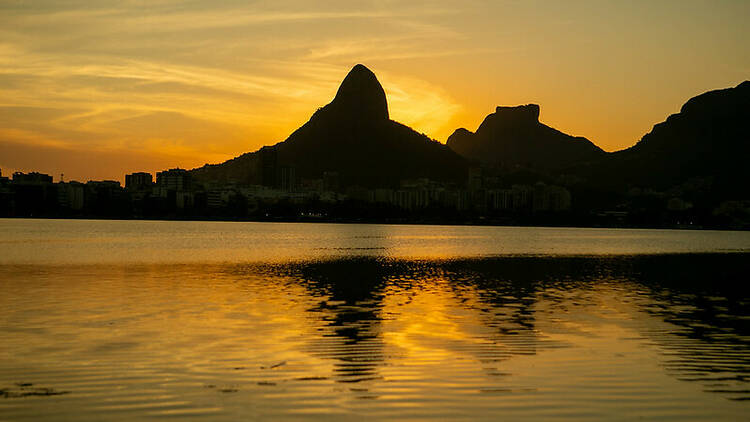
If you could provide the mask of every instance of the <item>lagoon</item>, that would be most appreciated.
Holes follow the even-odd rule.
[[[0,220],[0,339],[0,415],[5,420],[131,420],[179,418],[191,420],[435,420],[520,420],[744,419],[750,410],[750,300],[746,278],[750,267],[750,232],[499,227],[138,221],[37,220],[5,219]]]

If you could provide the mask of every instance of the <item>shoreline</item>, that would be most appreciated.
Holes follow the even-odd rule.
[[[354,224],[395,225],[438,226],[466,226],[489,227],[564,228],[597,229],[632,229],[655,230],[717,231],[750,231],[750,227],[741,226],[737,227],[690,225],[677,224],[671,225],[600,224],[556,224],[530,220],[528,224],[520,222],[516,223],[494,219],[479,218],[461,221],[452,220],[430,219],[378,219],[356,218],[284,218],[267,218],[263,219],[243,218],[197,217],[191,216],[187,217],[123,218],[116,218],[93,216],[0,216],[0,219],[11,220],[17,219],[60,220],[124,221],[222,222],[288,223]]]

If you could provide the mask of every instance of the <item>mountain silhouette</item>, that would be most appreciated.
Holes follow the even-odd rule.
[[[447,145],[464,157],[490,164],[500,164],[509,168],[518,167],[533,168],[539,170],[552,170],[564,168],[576,163],[599,158],[605,155],[604,151],[585,138],[570,136],[539,122],[539,106],[534,104],[512,107],[497,107],[495,113],[489,114],[474,133],[464,128],[457,129],[448,139]]]
[[[363,65],[355,65],[343,80],[333,100],[315,112],[309,120],[282,142],[216,165],[207,165],[192,171],[197,181],[238,182],[248,184],[262,184],[264,168],[261,157],[265,151],[273,151],[274,163],[295,168],[297,177],[319,179],[327,172],[337,172],[340,186],[384,187],[397,185],[403,179],[426,177],[437,181],[463,183],[466,179],[469,160],[506,167],[537,170],[551,175],[570,174],[592,188],[623,192],[634,187],[665,192],[710,204],[722,199],[742,199],[750,196],[750,173],[744,169],[750,153],[750,80],[731,88],[706,92],[687,101],[678,113],[657,124],[635,146],[613,153],[606,153],[585,138],[570,136],[539,122],[539,106],[534,104],[512,107],[497,107],[495,112],[487,116],[475,133],[462,128],[455,131],[444,145],[390,119],[385,92],[374,74]]]
[[[219,165],[207,165],[193,171],[195,177],[204,181],[227,181],[232,180],[248,183],[259,183],[262,177],[261,152],[274,150],[279,165],[294,167],[297,177],[314,179],[321,178],[325,172],[337,172],[341,186],[385,187],[398,185],[402,179],[425,177],[438,181],[462,183],[466,179],[467,165],[465,160],[446,146],[397,122],[390,120],[385,92],[373,72],[359,63],[352,68],[341,84],[332,102],[316,111],[309,121],[296,130],[284,141],[254,153],[248,153]]]
[[[353,122],[363,123],[389,120],[388,107],[385,92],[373,72],[361,64],[356,64],[342,82],[333,101],[328,105],[329,112],[335,113],[340,117],[344,117]]]
[[[724,178],[747,177],[747,161],[750,156],[750,81],[745,81],[736,87],[707,92],[691,99],[682,106],[680,112],[669,116],[666,121],[658,124],[633,147],[615,154],[617,159],[630,168],[629,172],[633,180],[644,183],[664,185],[692,177],[718,176]]]
[[[710,91],[690,99],[681,108],[679,113],[671,115],[663,122],[659,123],[636,144],[630,148],[610,154],[604,159],[589,166],[582,166],[582,171],[589,180],[598,180],[600,184],[621,185],[661,190],[683,185],[696,185],[718,198],[743,198],[750,194],[750,174],[747,170],[747,161],[750,156],[750,81],[746,81],[733,88]]]

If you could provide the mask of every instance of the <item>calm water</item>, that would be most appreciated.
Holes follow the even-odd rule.
[[[175,418],[198,420],[437,420],[635,420],[747,420],[750,413],[750,233],[634,230],[252,223],[0,220],[0,420],[137,420]]]

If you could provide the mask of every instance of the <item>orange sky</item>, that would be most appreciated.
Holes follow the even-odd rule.
[[[750,2],[744,1],[498,1],[426,2],[366,1],[280,2],[140,0],[120,1],[37,1],[0,3],[0,168],[5,176],[15,170],[65,174],[67,180],[123,179],[125,173],[215,163],[281,140],[332,99],[340,82],[354,64],[363,63],[376,73],[387,93],[392,118],[443,142],[456,127],[473,129],[498,105],[541,104],[541,121],[571,135],[585,136],[606,150],[627,148],[691,97],[708,90],[733,86],[750,77],[750,24]]]

